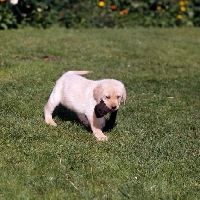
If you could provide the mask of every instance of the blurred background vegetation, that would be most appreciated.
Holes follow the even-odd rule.
[[[124,27],[122,28],[139,26],[148,27],[170,27],[191,26],[200,27],[200,0],[125,0],[0,0],[0,29],[20,28],[28,26],[42,28],[47,28],[56,24],[70,28],[76,28],[83,27],[87,28],[92,27]]]

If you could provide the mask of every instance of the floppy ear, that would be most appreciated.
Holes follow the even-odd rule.
[[[124,86],[122,97],[124,104],[125,106],[126,98],[126,90]]]
[[[93,95],[94,99],[98,102],[96,103],[100,103],[100,102],[102,99],[102,95],[103,89],[100,83],[99,85],[98,85],[94,88]]]

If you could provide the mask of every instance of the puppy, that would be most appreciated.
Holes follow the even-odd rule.
[[[56,127],[56,123],[52,120],[52,114],[56,106],[57,106],[61,103],[62,105],[75,112],[82,123],[87,126],[91,125],[90,126],[95,137],[100,141],[105,141],[109,138],[103,134],[102,130],[105,125],[105,120],[104,116],[108,113],[114,113],[114,121],[118,110],[120,105],[120,101],[123,100],[125,105],[126,97],[126,91],[124,85],[120,81],[112,79],[104,79],[96,81],[86,79],[80,75],[88,74],[90,71],[69,71],[64,74],[58,79],[54,88],[51,94],[47,103],[44,108],[44,112],[45,122]]]

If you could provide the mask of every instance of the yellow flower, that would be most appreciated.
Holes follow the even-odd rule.
[[[184,6],[185,4],[185,2],[183,1],[181,1],[179,2],[180,6]]]
[[[105,2],[103,1],[99,1],[99,4],[97,4],[101,7],[104,7],[105,6]]]
[[[7,0],[0,0],[0,2],[5,2]]]
[[[157,6],[157,10],[161,10],[163,8],[161,6]]]
[[[181,5],[180,9],[183,13],[184,12],[186,11],[186,7],[182,6]]]
[[[182,15],[177,15],[178,20],[179,19],[182,19]]]

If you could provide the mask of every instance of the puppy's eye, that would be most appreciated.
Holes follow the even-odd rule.
[[[110,99],[110,96],[106,96],[106,99]]]
[[[117,99],[120,99],[122,97],[119,95],[118,94]]]

